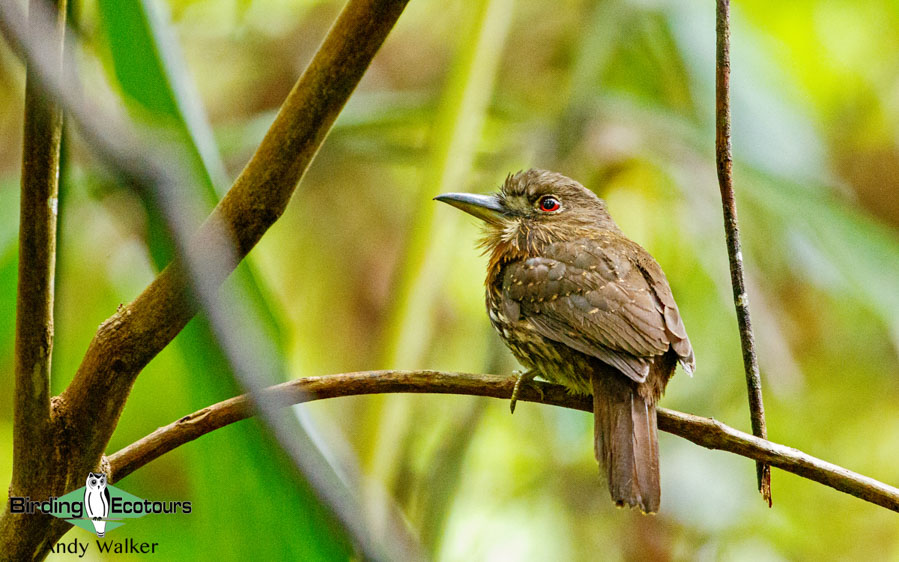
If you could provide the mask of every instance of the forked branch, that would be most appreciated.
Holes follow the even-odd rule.
[[[212,294],[281,215],[297,185],[339,113],[409,0],[349,0],[287,99],[254,156],[219,205],[197,232],[186,231],[182,221],[168,220],[183,259],[170,265],[131,303],[122,307],[98,329],[69,387],[51,402],[48,386],[37,393],[38,411],[56,438],[52,454],[35,456],[53,464],[53,474],[43,476],[50,488],[16,487],[16,491],[39,499],[69,491],[86,472],[96,467],[114,430],[135,381],[144,366],[174,338],[198,310],[197,295]],[[129,181],[172,208],[170,195],[189,191],[191,177],[183,172],[175,155],[146,143],[129,124],[75,96],[57,72],[42,40],[51,24],[41,1],[33,1],[32,20],[42,19],[38,32],[27,29],[17,1],[0,0],[0,32],[29,65],[29,84],[33,69],[46,99],[53,99],[64,109],[96,154]],[[13,517],[6,511],[0,515],[0,558],[39,558],[45,556],[54,542],[70,527],[67,523],[40,517]],[[16,418],[16,429],[35,427]],[[50,441],[45,436],[28,440],[42,444]]]

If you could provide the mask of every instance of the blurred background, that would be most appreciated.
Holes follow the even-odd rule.
[[[414,0],[405,11],[301,183],[288,209],[230,281],[247,289],[252,313],[262,319],[290,378],[382,368],[422,368],[509,374],[517,365],[489,326],[483,303],[484,257],[480,256],[476,220],[430,200],[441,191],[492,192],[509,172],[531,167],[551,168],[577,179],[604,197],[623,231],[648,249],[666,270],[696,351],[697,374],[675,376],[661,406],[712,417],[749,432],[749,418],[714,165],[714,3],[656,0]],[[771,439],[896,486],[899,482],[899,103],[899,11],[891,0],[744,1],[733,3],[732,90],[736,190]],[[899,527],[894,513],[774,468],[774,508],[769,510],[756,491],[754,463],[744,458],[703,449],[671,435],[661,434],[662,512],[653,518],[613,508],[592,456],[590,415],[524,403],[510,417],[507,401],[451,396],[391,396],[340,398],[296,408],[316,425],[334,455],[357,463],[368,491],[392,496],[429,556],[441,560],[686,560],[899,559]],[[343,3],[301,0],[70,0],[70,18],[88,49],[77,58],[84,89],[94,100],[159,129],[178,142],[204,180],[197,194],[210,208],[239,173]],[[191,516],[150,516],[128,523],[123,536],[160,542],[166,559],[273,557],[332,560],[352,555],[344,533],[306,488],[292,486],[282,458],[252,420],[215,432],[168,454],[116,484],[141,498],[192,500]],[[141,291],[168,260],[158,217],[96,160],[75,129],[67,130],[61,186],[53,392],[69,383],[98,325]],[[110,453],[183,415],[238,393],[202,319],[197,319],[144,370],[133,390],[109,449]],[[19,176],[25,67],[0,43],[0,362],[1,394],[12,393]],[[0,407],[0,481],[11,476],[11,410]],[[62,541],[91,536],[75,528]]]

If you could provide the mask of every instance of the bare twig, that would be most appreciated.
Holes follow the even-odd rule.
[[[751,416],[752,429],[755,436],[766,439],[767,435],[759,369],[751,323],[748,296],[745,286],[741,245],[739,235],[736,204],[733,188],[729,80],[730,68],[730,57],[729,0],[717,0],[716,25],[716,153],[717,172],[722,200],[726,237],[734,299],[739,328]],[[770,467],[760,460],[757,464],[758,487],[764,499],[771,507]]]
[[[726,451],[772,465],[899,513],[899,489],[806,454],[795,449],[746,434],[712,419],[660,408],[658,412],[658,423],[661,430],[677,435],[706,448]],[[515,377],[424,371],[388,371],[370,371],[297,379],[267,389],[262,393],[270,404],[284,406],[321,399],[358,395],[388,393],[430,393],[471,395],[508,399],[515,383]],[[159,429],[138,441],[107,457],[111,481],[118,481],[139,468],[179,446],[210,432],[254,415],[248,396],[238,396],[195,412]],[[571,395],[561,386],[537,381],[522,389],[522,400],[592,412],[591,398]]]

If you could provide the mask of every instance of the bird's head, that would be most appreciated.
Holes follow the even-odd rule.
[[[434,198],[458,208],[484,221],[487,230],[483,243],[488,252],[500,248],[523,254],[539,253],[541,247],[552,243],[589,235],[600,230],[620,231],[608,212],[603,201],[581,184],[561,174],[539,169],[531,169],[508,176],[499,192],[492,195],[480,195],[464,193],[447,193]]]

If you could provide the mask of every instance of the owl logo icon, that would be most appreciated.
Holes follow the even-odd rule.
[[[88,518],[91,519],[97,535],[100,538],[104,537],[106,526],[106,519],[109,513],[110,507],[110,493],[107,487],[107,476],[103,473],[96,473],[90,472],[86,480],[84,499],[84,511]]]

